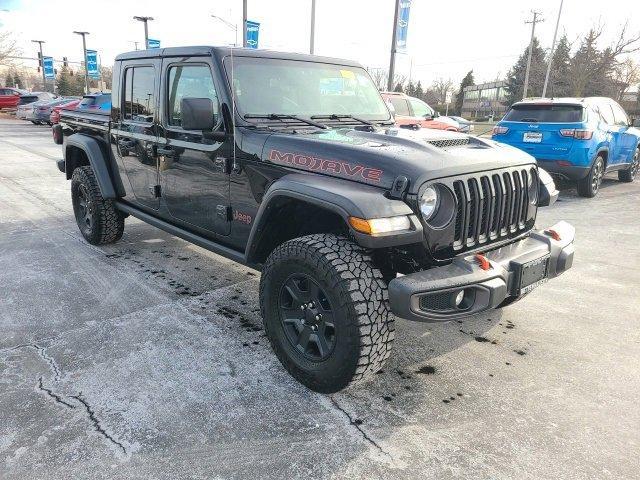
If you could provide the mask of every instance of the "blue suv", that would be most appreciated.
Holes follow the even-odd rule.
[[[513,104],[502,120],[494,127],[492,136],[494,140],[514,146],[534,156],[541,167],[550,173],[577,183],[579,196],[594,197],[598,191],[603,177],[607,172],[617,171],[620,182],[632,182],[638,171],[640,159],[640,130],[634,127],[622,107],[610,98],[592,97],[524,100]]]

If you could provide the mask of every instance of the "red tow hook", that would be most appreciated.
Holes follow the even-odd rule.
[[[546,230],[545,231],[545,235],[546,234],[556,241],[560,241],[561,239],[560,235],[559,234],[556,230],[552,229],[548,229]]]
[[[490,269],[491,267],[490,261],[482,254],[475,254],[475,259],[478,263],[481,269],[486,271]]]

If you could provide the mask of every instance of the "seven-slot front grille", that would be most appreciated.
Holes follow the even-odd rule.
[[[531,176],[537,182],[535,170],[524,168],[514,170],[489,173],[453,182],[453,189],[456,199],[457,207],[453,249],[458,250],[469,248],[509,236],[527,228],[527,218],[530,205],[528,187]]]

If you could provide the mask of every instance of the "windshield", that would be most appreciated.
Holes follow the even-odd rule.
[[[285,114],[306,117],[329,115],[348,115],[372,121],[386,121],[391,119],[390,114],[379,93],[365,70],[357,67],[302,61],[247,57],[234,57],[232,70],[231,57],[226,57],[225,62],[226,73],[231,80],[233,70],[233,87],[238,110],[241,115],[256,115]]]
[[[579,122],[583,121],[583,107],[578,105],[552,105],[529,104],[525,105],[515,105],[508,111],[503,120],[506,121],[531,122],[570,123]]]

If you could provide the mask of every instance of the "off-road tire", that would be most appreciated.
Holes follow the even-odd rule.
[[[374,265],[371,257],[363,248],[343,237],[331,234],[315,234],[290,240],[279,246],[271,253],[264,265],[260,285],[260,304],[266,333],[277,356],[283,365],[293,377],[312,390],[324,393],[333,393],[353,384],[364,380],[380,370],[389,357],[395,333],[393,316],[388,305],[388,291],[381,272]],[[323,289],[332,306],[335,325],[335,346],[326,360],[319,362],[313,362],[304,357],[292,344],[286,336],[280,310],[281,291],[287,278],[297,274],[307,275]]]
[[[618,171],[618,175],[619,181],[627,183],[633,182],[637,173],[640,168],[640,148],[638,148],[635,153],[632,163],[628,169]]]
[[[83,236],[90,244],[97,245],[107,244],[116,242],[122,237],[124,229],[124,215],[116,209],[112,199],[103,199],[94,173],[90,166],[83,166],[75,169],[72,175],[71,184],[72,201],[74,212],[79,229]],[[81,203],[83,195],[86,196],[86,202],[89,206],[89,211],[87,215],[83,214]],[[89,217],[90,225],[85,219]]]
[[[578,181],[577,186],[578,193],[581,197],[592,198],[599,192],[601,182],[605,172],[605,164],[604,159],[600,154],[594,161],[588,175],[584,178]],[[601,176],[598,180],[597,176]]]

